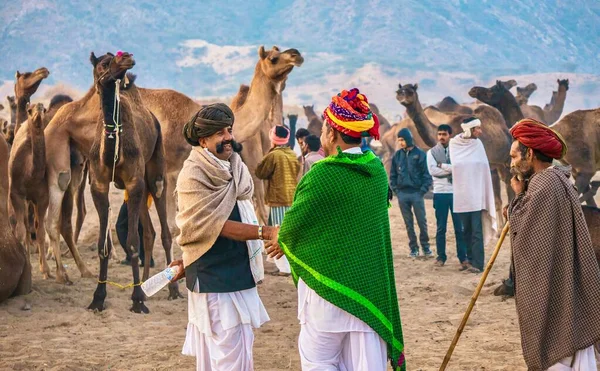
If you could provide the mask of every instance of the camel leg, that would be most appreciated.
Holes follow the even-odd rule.
[[[156,235],[150,216],[149,211],[145,204],[142,201],[142,205],[140,211],[140,222],[142,225],[143,232],[142,236],[144,244],[144,268],[142,277],[142,281],[146,281],[148,279],[149,275],[150,266],[153,253],[153,248]]]
[[[79,185],[76,192],[77,218],[74,237],[74,241],[76,244],[79,238],[84,219],[87,213],[85,202],[85,193],[86,183],[88,175],[88,164],[86,159],[81,176],[79,178]]]
[[[109,199],[108,193],[109,189],[108,184],[100,184],[94,180],[90,187],[92,196],[99,218],[100,224],[98,240],[98,253],[100,266],[97,287],[94,294],[92,303],[88,307],[89,310],[103,311],[105,307],[104,302],[107,295],[106,286],[108,267],[108,263],[111,249],[113,248],[111,238],[106,238],[106,232],[108,227]]]
[[[142,205],[142,198],[145,193],[145,187],[143,179],[134,176],[126,185],[129,198],[127,202],[128,214],[128,230],[126,248],[131,257],[131,262],[134,286],[131,298],[133,303],[131,310],[136,313],[149,313],[149,309],[144,305],[145,296],[140,286],[139,263],[139,234],[138,230],[139,222],[140,208]]]
[[[491,169],[491,176],[494,195],[497,223],[498,226],[502,226],[504,223],[502,212],[502,208],[501,187],[499,174],[497,169]],[[500,232],[500,227],[496,235],[499,236]]]
[[[78,250],[75,244],[73,236],[72,217],[74,195],[75,189],[71,189],[65,193],[61,209],[60,230],[62,236],[66,243],[71,254],[72,255],[79,270],[82,278],[91,278],[95,276],[89,271]]]
[[[49,279],[54,277],[50,273],[50,269],[47,261],[45,241],[44,218],[39,216],[46,212],[47,206],[47,199],[45,200],[41,200],[40,204],[34,205],[34,212],[39,217],[39,221],[36,227],[36,237],[37,237],[35,241],[37,246],[40,270],[44,279]]]
[[[26,226],[27,220],[25,212],[26,212],[26,203],[24,197],[11,190],[9,193],[9,219],[12,231],[15,237],[20,243],[24,243],[27,251],[28,257],[31,252],[31,245],[26,243]]]

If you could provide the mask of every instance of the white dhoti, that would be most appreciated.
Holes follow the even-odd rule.
[[[298,316],[301,326],[301,330],[299,338],[299,351],[303,371],[359,371],[363,370],[376,371],[387,371],[387,345],[379,335],[363,321],[323,299],[300,279],[298,283]]]
[[[576,352],[575,356],[575,360],[573,363],[573,357],[568,357],[563,359],[554,365],[550,367],[547,371],[597,371],[597,367],[595,347],[592,346]],[[571,367],[572,362],[573,366]]]
[[[252,350],[254,338],[252,328],[258,328],[270,319],[261,301],[256,288],[246,290],[229,293],[197,293],[188,291],[188,315],[189,319],[185,342],[183,347],[182,354],[196,357],[198,371],[253,371],[253,363]]]

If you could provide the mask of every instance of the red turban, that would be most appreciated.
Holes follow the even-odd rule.
[[[537,150],[543,154],[554,159],[561,159],[567,153],[567,146],[563,138],[559,133],[542,123],[530,118],[526,118],[519,121],[509,130],[514,139],[517,140],[525,146],[532,149]]]

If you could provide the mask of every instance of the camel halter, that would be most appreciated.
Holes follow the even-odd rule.
[[[115,144],[111,182],[109,184],[109,195],[110,193],[111,184],[115,184],[115,171],[117,163],[118,163],[119,155],[120,133],[122,132],[122,126],[120,122],[120,86],[121,80],[116,78],[114,103],[112,120],[114,124],[108,124],[104,123],[105,128],[111,127],[113,131],[105,131],[109,138],[115,138]],[[109,201],[108,216],[108,224],[106,228],[105,241],[103,252],[103,257],[108,259],[108,242],[110,241],[112,246],[112,235],[111,237],[113,215],[112,214],[112,208]]]

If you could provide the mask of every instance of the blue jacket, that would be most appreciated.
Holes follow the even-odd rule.
[[[410,193],[419,192],[422,194],[426,194],[432,185],[432,178],[427,167],[426,152],[415,146],[409,151],[401,149],[396,152],[392,160],[390,179],[391,187],[395,193],[402,192]]]

